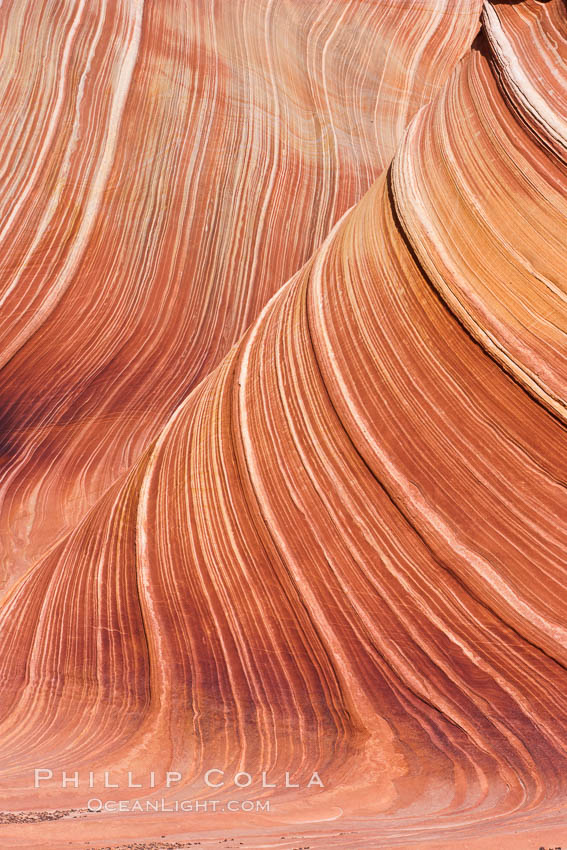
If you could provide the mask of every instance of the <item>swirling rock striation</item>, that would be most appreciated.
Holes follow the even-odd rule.
[[[270,797],[280,808],[280,821],[255,815],[246,824],[219,814],[218,828],[255,846],[297,846],[287,833],[302,829],[310,847],[485,847],[488,841],[523,850],[561,831],[567,789],[566,626],[567,479],[565,366],[566,170],[567,32],[564,2],[485,3],[480,34],[437,95],[412,120],[390,165],[333,228],[319,249],[271,298],[241,339],[173,412],[157,438],[75,527],[11,589],[0,609],[0,678],[5,716],[0,731],[6,798],[14,807],[29,799],[25,779],[38,762],[81,771],[179,770],[183,788],[159,788],[168,800],[206,794],[199,779],[210,767],[252,774],[246,796]],[[164,827],[142,817],[109,820],[90,815],[88,837],[100,842],[107,832],[150,839]],[[301,786],[296,790],[262,788],[262,770]],[[51,831],[35,826],[35,837],[71,836],[59,822]],[[35,796],[47,806],[62,796],[52,785]],[[180,834],[187,828],[182,816],[170,815],[167,829]],[[68,789],[69,807],[84,799],[84,791]],[[325,785],[306,788],[314,770]]]
[[[235,343],[272,294],[306,262],[337,219],[363,194],[390,160],[409,120],[440,88],[477,30],[480,0],[465,0],[456,10],[450,0],[404,3],[283,0],[149,3],[143,0],[38,2],[5,1],[0,8],[3,54],[0,221],[0,581],[6,587],[69,530],[157,436],[179,403]]]

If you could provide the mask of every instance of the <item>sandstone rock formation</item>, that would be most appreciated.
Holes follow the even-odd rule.
[[[530,847],[564,842],[567,765],[566,483],[567,13],[564,0],[480,3],[394,2],[129,3],[4,8],[4,49],[14,71],[6,96],[7,189],[2,262],[2,521],[7,592],[0,606],[0,780],[5,810],[72,811],[63,819],[2,826],[6,847],[121,846],[184,846],[197,836],[204,846],[355,848]],[[167,801],[219,799],[218,813],[84,812],[88,798],[132,800],[157,796]],[[231,813],[228,800],[270,800],[271,812]],[[113,776],[120,789],[89,789],[88,773]],[[210,768],[224,771],[225,786],[207,787],[202,778]],[[35,767],[51,769],[53,777],[30,789]],[[79,773],[79,787],[61,788],[61,771]],[[251,775],[245,789],[233,781],[240,772]],[[126,788],[129,770],[144,788]]]
[[[178,405],[236,342],[267,301],[310,257],[339,217],[362,195],[389,162],[412,115],[440,89],[477,30],[480,0],[464,0],[456,10],[451,0],[404,3],[204,0],[27,2],[7,0],[0,7],[3,55],[0,226],[0,547],[0,586],[6,587],[75,525],[158,434]]]

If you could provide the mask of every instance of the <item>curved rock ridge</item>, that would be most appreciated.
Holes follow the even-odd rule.
[[[237,837],[244,846],[333,848],[419,847],[520,848],[561,841],[567,788],[567,586],[567,451],[565,371],[567,224],[565,141],[567,26],[563,1],[485,4],[480,35],[439,92],[412,120],[390,165],[332,229],[318,250],[270,299],[242,337],[178,407],[138,459],[69,533],[10,589],[0,608],[1,785],[6,808],[84,806],[92,791],[47,783],[30,793],[30,776],[36,766],[119,777],[121,800],[151,795],[122,787],[129,769],[139,776],[155,771],[158,794],[169,801],[212,797],[202,778],[208,769],[251,774],[245,798],[271,800],[274,810],[243,819],[223,811],[211,826],[174,812],[166,817],[89,815],[84,823],[29,826],[26,834],[47,847],[152,839],[167,834],[213,842]],[[214,796],[225,802],[238,793],[230,779]],[[180,782],[167,789],[166,771],[179,772]],[[18,837],[17,826],[7,826],[7,841]],[[96,796],[118,798],[114,790],[98,790]]]
[[[483,35],[475,45],[471,60],[459,66],[440,96],[446,106],[424,109],[405,137],[392,172],[396,208],[418,260],[444,299],[465,327],[513,377],[565,422],[567,351],[565,343],[565,219],[567,212],[564,175],[567,167],[566,28],[563,3],[534,3],[485,5]],[[493,75],[483,73],[484,57],[489,56]],[[490,113],[485,109],[488,100],[494,101]]]
[[[75,524],[154,439],[182,399],[222,359],[275,291],[305,263],[336,221],[362,195],[389,162],[412,115],[439,90],[477,32],[481,1],[422,0],[418,3],[283,0],[149,3],[143,0],[39,2],[4,1],[0,7],[2,57],[0,163],[0,459],[0,583],[6,587]]]

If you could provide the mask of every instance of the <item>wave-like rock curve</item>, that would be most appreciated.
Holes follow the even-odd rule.
[[[231,834],[253,846],[296,847],[298,834],[313,848],[497,846],[522,849],[557,839],[564,824],[567,766],[565,579],[567,540],[565,388],[566,142],[567,75],[559,60],[567,44],[563,2],[485,5],[482,32],[437,96],[414,117],[389,168],[338,222],[313,257],[271,298],[242,338],[182,403],[134,465],[69,533],[11,589],[0,609],[0,678],[5,715],[0,730],[5,797],[14,809],[31,798],[26,783],[34,766],[125,775],[158,772],[158,788],[168,801],[208,796],[201,777],[210,768],[253,777],[245,795],[273,801],[277,814],[254,814],[244,823],[226,813],[219,814],[212,832],[190,820],[205,842]],[[106,818],[91,813],[77,828],[100,844],[111,829],[114,839],[186,833],[183,816]],[[47,782],[35,794],[45,808],[61,804],[61,788]],[[71,834],[60,824],[32,832],[47,841]],[[70,808],[85,800],[85,789],[66,788]],[[164,789],[165,771],[179,771],[181,783]],[[262,787],[262,772],[280,780],[275,789]],[[235,794],[234,786],[215,791],[222,801]]]
[[[135,0],[49,3],[6,0],[0,8],[3,58],[0,221],[0,579],[5,588],[72,528],[157,435],[180,402],[236,342],[273,293],[305,263],[339,217],[364,193],[390,160],[409,120],[440,88],[478,29],[480,0],[465,0],[456,11],[449,0],[430,0],[416,4],[356,2],[193,2]]]

